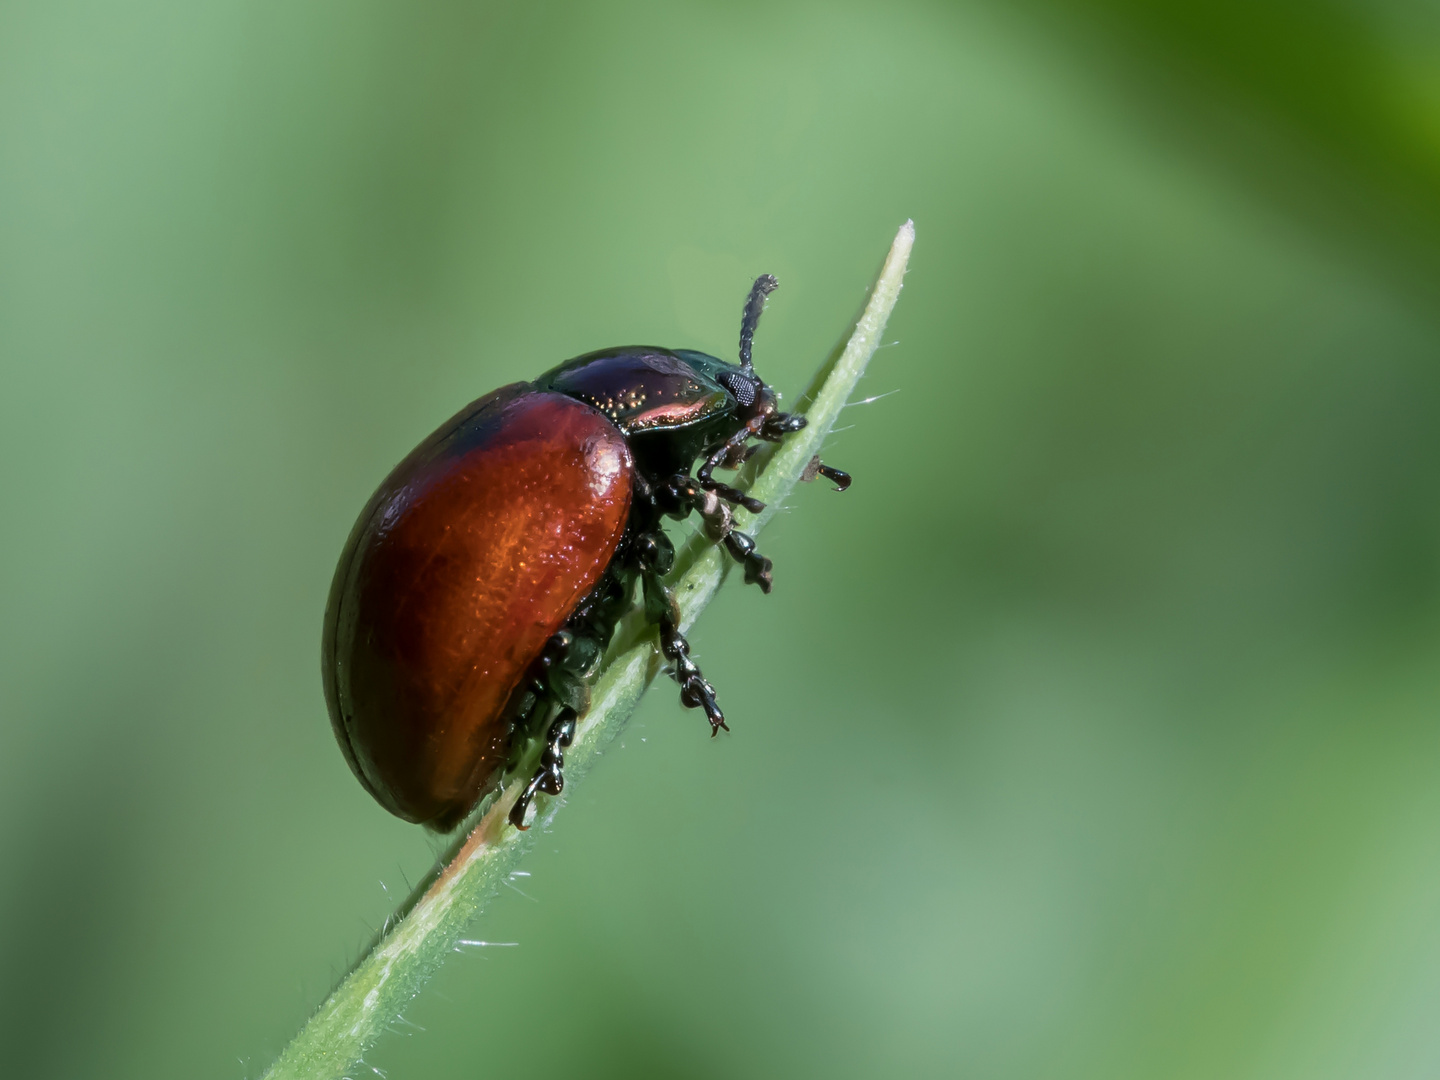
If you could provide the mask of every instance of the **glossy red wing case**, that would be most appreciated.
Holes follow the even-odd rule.
[[[358,778],[387,809],[412,822],[447,820],[464,813],[493,783],[508,754],[507,702],[548,640],[602,577],[625,530],[632,492],[633,460],[624,436],[603,414],[581,401],[516,383],[473,402],[423,442],[385,480],[361,514],[340,559],[327,607],[322,660],[327,703],[337,738]]]

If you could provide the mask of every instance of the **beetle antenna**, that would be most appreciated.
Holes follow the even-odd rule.
[[[778,287],[778,282],[772,275],[764,274],[756,279],[747,298],[743,311],[739,350],[740,365],[743,371],[752,371],[751,353],[754,334],[764,307],[766,297]]]

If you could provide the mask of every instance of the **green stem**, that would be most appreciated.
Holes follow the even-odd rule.
[[[469,832],[460,832],[433,872],[387,924],[378,939],[298,1033],[265,1075],[268,1080],[340,1078],[358,1061],[459,944],[461,934],[501,885],[556,811],[561,800],[541,797],[534,828],[524,834],[507,825],[506,816],[540,752],[535,744],[507,784],[477,809]],[[748,491],[768,505],[760,515],[736,514],[748,532],[757,532],[782,504],[820,448],[874,352],[899,295],[915,232],[909,221],[898,232],[864,310],[843,347],[838,347],[821,367],[799,403],[810,423],[747,465]],[[566,787],[572,787],[626,722],[642,694],[662,668],[655,633],[637,614],[620,625],[595,685],[592,701],[565,756]],[[731,565],[723,552],[696,535],[678,552],[674,587],[687,629],[716,593]]]

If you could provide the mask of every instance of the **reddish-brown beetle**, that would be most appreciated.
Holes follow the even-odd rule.
[[[587,684],[640,576],[648,615],[659,625],[660,642],[687,707],[703,707],[714,731],[726,726],[712,688],[690,659],[664,579],[675,554],[660,521],[700,513],[706,534],[743,564],[746,580],[770,591],[771,567],[748,536],[732,527],[730,504],[758,511],[763,505],[713,478],[713,469],[738,467],[758,440],[777,442],[805,425],[804,417],[778,411],[775,393],[754,374],[750,354],[754,331],[774,278],[758,278],[743,308],[739,366],[693,351],[630,346],[586,354],[553,369],[534,382],[509,385],[470,404],[425,440],[391,472],[361,513],[339,560],[325,616],[322,665],[326,697],[335,734],[354,773],[381,805],[404,819],[446,829],[461,819],[502,774],[514,742],[554,712],[540,768],[515,804],[510,820],[521,828],[535,793],[560,793],[564,751],[588,702]],[[844,490],[850,477],[823,465],[819,470]]]

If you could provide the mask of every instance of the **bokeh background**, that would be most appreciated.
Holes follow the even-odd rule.
[[[913,215],[919,237],[908,285],[870,375],[827,456],[858,477],[846,497],[804,487],[763,539],[778,568],[772,597],[730,585],[692,637],[735,730],[714,742],[667,685],[652,695],[470,937],[514,944],[457,955],[366,1062],[393,1078],[827,1076],[1405,1078],[1440,1074],[1440,18],[1420,0],[1098,0],[568,4],[19,0],[0,8],[0,1073],[20,1077],[256,1077],[431,861],[435,842],[379,810],[350,775],[329,733],[318,677],[319,622],[334,561],[357,511],[388,467],[463,401],[592,347],[639,340],[732,354],[743,291],[758,271],[780,276],[755,352],[766,379],[794,392],[846,327],[896,226]]]

